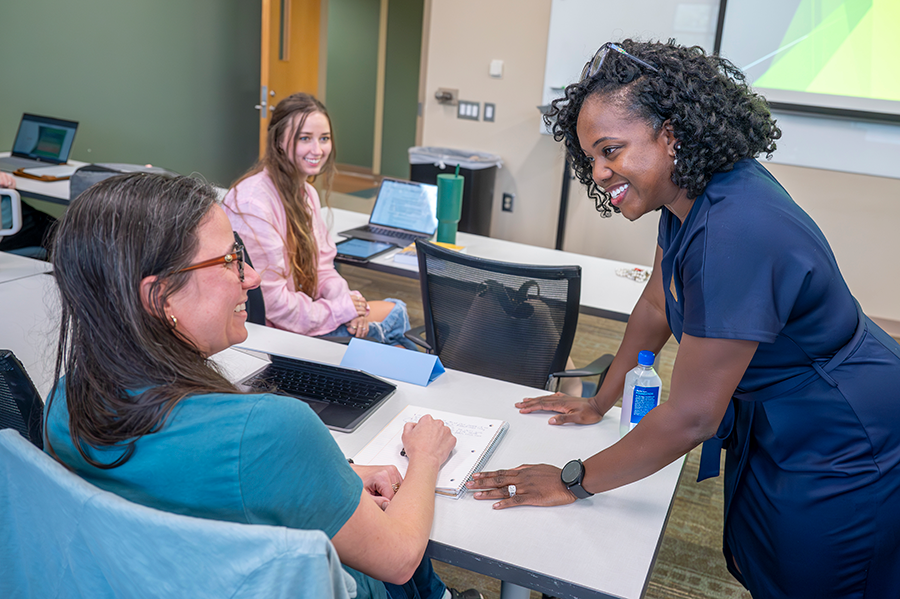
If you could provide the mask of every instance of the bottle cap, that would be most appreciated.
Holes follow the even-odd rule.
[[[645,350],[639,352],[638,361],[639,365],[646,366],[652,366],[655,361],[655,354],[651,351]]]

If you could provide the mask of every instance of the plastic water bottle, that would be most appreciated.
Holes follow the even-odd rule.
[[[620,426],[620,436],[622,437],[635,427],[642,417],[659,404],[661,380],[653,367],[655,359],[654,353],[650,351],[640,351],[638,358],[638,365],[626,375],[623,393]]]

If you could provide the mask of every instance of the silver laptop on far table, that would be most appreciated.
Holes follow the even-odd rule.
[[[387,243],[400,247],[406,247],[418,239],[429,239],[434,236],[438,225],[436,213],[437,197],[437,185],[386,178],[382,180],[368,224],[364,226],[340,232],[340,236]]]
[[[78,122],[24,113],[22,116],[10,157],[0,157],[0,170],[12,172],[22,168],[44,167],[65,164],[68,160],[75,134],[78,126]]]

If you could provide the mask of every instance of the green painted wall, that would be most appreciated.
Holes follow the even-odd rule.
[[[410,176],[408,148],[415,145],[416,119],[418,108],[418,91],[424,8],[424,0],[390,0],[388,18],[385,89],[385,104],[383,124],[382,159],[381,174],[406,179]]]
[[[0,24],[0,150],[10,150],[23,111],[79,121],[71,158],[88,162],[150,163],[186,174],[198,173],[213,183],[227,185],[254,162],[258,146],[258,113],[253,107],[258,101],[261,2],[257,0],[78,0],[3,0]]]
[[[332,122],[338,163],[371,168],[373,161],[374,126],[377,68],[378,35],[380,6],[379,0],[328,0],[328,27],[326,93],[326,103]]]

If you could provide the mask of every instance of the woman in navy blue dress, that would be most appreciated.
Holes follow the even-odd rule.
[[[773,152],[780,133],[763,98],[750,91],[741,72],[727,61],[694,47],[627,41],[604,45],[552,111],[554,137],[565,144],[574,170],[604,216],[619,212],[631,221],[659,210],[658,246],[651,278],[629,321],[620,349],[598,394],[589,400],[561,395],[527,399],[517,405],[521,412],[554,411],[550,424],[598,422],[622,394],[625,374],[635,366],[639,350],[660,350],[672,333],[680,344],[672,376],[669,399],[644,417],[622,440],[563,474],[556,466],[535,465],[478,474],[471,485],[477,498],[494,500],[496,509],[521,505],[559,505],[629,483],[655,472],[706,440],[701,459],[701,478],[718,474],[719,448],[726,447],[724,552],[730,572],[757,597],[898,597],[900,588],[900,346],[865,316],[844,282],[831,249],[819,228],[755,158]]]

